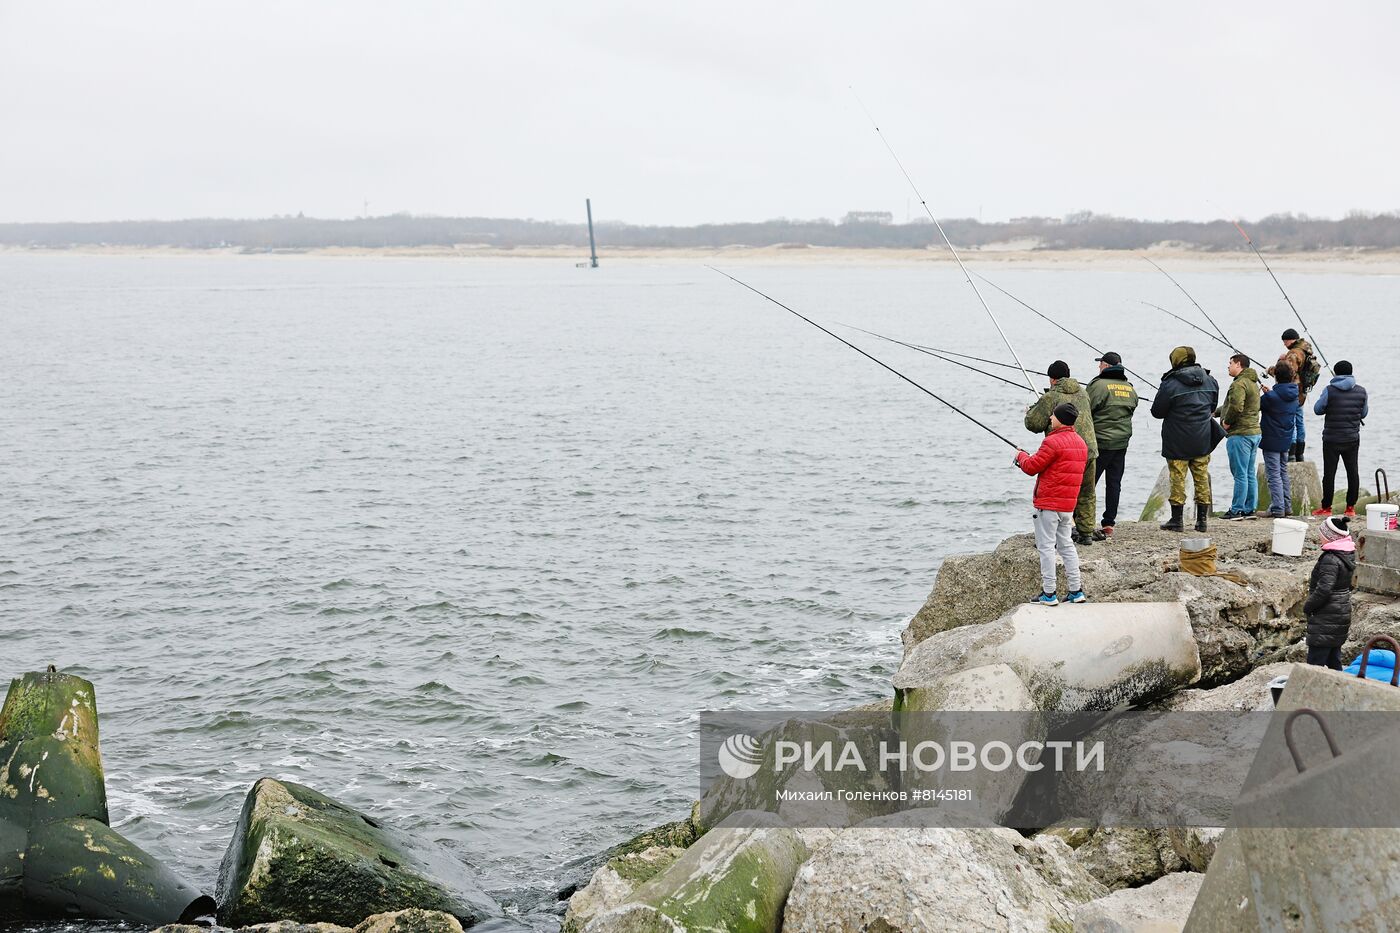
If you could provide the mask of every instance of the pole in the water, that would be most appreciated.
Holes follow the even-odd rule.
[[[598,268],[598,263],[591,210],[591,199],[586,199],[586,207],[590,246],[590,268]]]
[[[881,140],[913,191],[919,202],[934,225],[995,327],[1017,364],[1022,370],[1027,386],[1033,392],[1037,391],[1009,340],[962,261],[960,256],[938,220],[934,215],[905,167],[882,132],[878,124],[852,86],[850,89],[858,104],[865,113]]]
[[[1086,347],[1102,356],[1104,352],[1083,338],[1076,334],[1016,296],[977,273],[978,278],[1036,315]],[[1125,372],[1131,374],[1156,390],[1159,386],[1143,375],[1124,366]]]
[[[746,283],[712,266],[705,266],[787,311],[836,340],[864,356],[920,390],[1013,448],[1020,450],[1018,445],[963,410],[877,358],[788,306]]]
[[[1244,352],[1233,346],[1229,339],[1205,310],[1184,287],[1164,269],[1148,257],[1141,257],[1164,275],[1185,295],[1220,336],[1224,340],[1231,345],[1236,352]]]
[[[1243,227],[1236,221],[1231,222],[1241,234],[1256,256],[1268,272],[1302,327],[1304,332],[1312,342],[1313,347],[1330,372],[1332,368],[1330,364],[1286,291],[1268,263]]]

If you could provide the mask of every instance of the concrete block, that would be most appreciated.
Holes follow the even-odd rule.
[[[1354,576],[1353,584],[1355,588],[1362,591],[1396,598],[1400,598],[1400,569],[1366,563],[1358,563]]]
[[[1007,664],[1020,678],[1041,710],[1071,712],[1111,709],[1121,704],[1141,702],[1199,681],[1202,663],[1185,605],[1175,603],[1093,603],[1052,607],[1025,604],[1016,607],[995,622],[946,630],[923,640],[910,651],[893,680],[897,689],[933,688],[959,672],[988,665]]]
[[[1357,549],[1357,561],[1400,570],[1400,531],[1376,531],[1362,528],[1359,535]]]
[[[1295,664],[1289,672],[1287,686],[1280,697],[1277,707],[1278,711],[1289,711],[1305,707],[1323,711],[1400,711],[1400,687],[1392,687],[1388,683],[1362,678],[1314,665]],[[1344,729],[1348,721],[1344,720],[1339,727]],[[1346,736],[1338,735],[1339,741]]]

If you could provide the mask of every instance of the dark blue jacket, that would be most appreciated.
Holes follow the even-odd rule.
[[[1335,376],[1316,399],[1314,406],[1314,414],[1325,415],[1323,434],[1324,443],[1343,445],[1359,443],[1362,420],[1369,414],[1367,389],[1356,384],[1352,376]]]
[[[1211,422],[1218,403],[1219,389],[1215,379],[1199,365],[1192,363],[1171,370],[1164,374],[1151,408],[1152,417],[1162,420],[1162,456],[1169,460],[1189,460],[1209,455],[1213,449]]]
[[[1299,392],[1299,386],[1295,383],[1278,384],[1262,394],[1260,399],[1262,440],[1260,446],[1261,450],[1273,452],[1287,451],[1293,443]]]

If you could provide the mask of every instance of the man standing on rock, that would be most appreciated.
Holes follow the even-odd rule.
[[[1087,414],[1092,407],[1089,398],[1083,387],[1070,376],[1070,369],[1065,361],[1055,360],[1047,369],[1051,387],[1026,411],[1024,423],[1027,430],[1048,435],[1053,431],[1052,411],[1060,405],[1069,401],[1078,413],[1085,413],[1073,423],[1075,431],[1087,446],[1087,459],[1076,506],[1073,510],[1074,518],[1073,543],[1087,546],[1095,540],[1094,527],[1096,506],[1095,493],[1096,478],[1095,465],[1098,451],[1093,420]]]
[[[1113,534],[1120,497],[1126,455],[1132,434],[1132,421],[1139,399],[1133,384],[1127,379],[1120,354],[1108,352],[1098,359],[1100,373],[1090,381],[1086,389],[1097,447],[1097,456],[1094,462],[1094,482],[1106,474],[1105,491],[1105,506],[1101,521],[1101,531],[1094,536],[1101,539]]]
[[[1256,461],[1262,434],[1260,423],[1260,385],[1256,370],[1249,366],[1250,358],[1238,353],[1230,357],[1228,371],[1233,379],[1218,414],[1226,434],[1227,453],[1233,479],[1232,508],[1222,517],[1227,520],[1253,519],[1257,510],[1258,492]]]
[[[1346,517],[1354,517],[1359,491],[1359,471],[1358,462],[1360,429],[1369,412],[1367,390],[1355,382],[1352,363],[1340,359],[1334,369],[1335,376],[1319,395],[1314,408],[1315,413],[1325,417],[1323,432],[1323,466],[1322,501],[1314,516],[1331,516],[1338,459],[1343,463],[1347,474]]]
[[[1025,473],[1037,477],[1033,498],[1035,537],[1042,579],[1042,592],[1033,602],[1047,606],[1058,606],[1056,570],[1056,553],[1064,563],[1067,582],[1066,602],[1085,603],[1088,597],[1083,593],[1079,560],[1072,533],[1073,517],[1071,513],[1079,499],[1088,453],[1087,445],[1076,432],[1075,424],[1081,417],[1075,405],[1062,401],[1049,414],[1049,429],[1046,438],[1034,455],[1018,449],[1013,463]]]
[[[1162,420],[1162,455],[1169,462],[1171,519],[1159,527],[1163,530],[1180,532],[1184,530],[1185,478],[1188,470],[1192,476],[1196,506],[1196,531],[1205,532],[1212,501],[1209,468],[1210,455],[1215,445],[1213,414],[1218,404],[1219,388],[1213,377],[1197,363],[1194,348],[1181,345],[1170,352],[1171,369],[1162,375],[1162,381],[1151,408],[1152,417]]]
[[[1295,417],[1294,436],[1288,460],[1300,462],[1304,460],[1305,436],[1304,406],[1309,392],[1317,382],[1321,372],[1321,366],[1310,344],[1293,327],[1282,332],[1281,339],[1285,350],[1274,366],[1267,370],[1268,375],[1277,377],[1276,369],[1279,363],[1288,363],[1299,389],[1298,403],[1299,407]]]

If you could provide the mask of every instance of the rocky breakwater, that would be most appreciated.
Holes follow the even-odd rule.
[[[1301,557],[1282,556],[1271,553],[1272,523],[1263,519],[1241,522],[1213,522],[1207,535],[1217,550],[1217,564],[1245,582],[1223,577],[1194,576],[1179,570],[1179,548],[1185,536],[1142,523],[1120,523],[1112,539],[1080,550],[1085,589],[1094,604],[1177,603],[1185,608],[1200,657],[1203,688],[1237,680],[1259,663],[1296,643],[1303,635],[1301,607],[1306,597],[1308,572],[1318,553],[1316,542],[1309,540]],[[906,658],[920,643],[936,635],[965,626],[991,623],[1040,591],[1039,566],[1032,534],[1008,537],[991,552],[948,557],[939,570],[930,596],[905,628],[902,636]],[[1084,607],[1070,606],[1058,608],[1069,613]]]
[[[722,776],[708,789],[679,834],[669,829],[666,840],[631,845],[573,894],[563,928],[568,932],[622,930],[882,931],[997,930],[1181,930],[1211,867],[1236,846],[1223,829],[1193,826],[1140,828],[1076,821],[1019,830],[993,825],[1023,794],[1020,777],[1003,772],[985,779],[989,808],[962,822],[926,807],[887,813],[847,806],[830,828],[812,829],[801,810],[776,809],[759,825],[753,808],[775,787],[818,786],[833,779],[794,767],[746,786]],[[1288,663],[1300,654],[1305,626],[1301,610],[1317,548],[1311,540],[1300,558],[1272,555],[1270,522],[1214,523],[1209,533],[1222,576],[1195,576],[1179,569],[1181,536],[1134,523],[1121,524],[1113,540],[1081,550],[1090,604],[1045,608],[1025,603],[1039,588],[1037,556],[1030,535],[1012,537],[988,553],[950,557],[939,571],[932,594],[904,631],[904,654],[887,707],[904,712],[988,711],[1012,716],[1085,713],[1094,721],[1125,707],[1153,711],[1243,711],[1270,709],[1268,681],[1281,672],[1300,678],[1299,692],[1317,674]],[[1183,749],[1245,760],[1208,790],[1219,803],[1249,763],[1238,751],[1250,730],[1228,718],[1207,742],[1167,719],[1159,729],[1138,732],[1143,759],[1161,770]],[[1061,781],[1065,799],[1108,801],[1125,810],[1161,783],[1146,779],[1130,788]],[[761,872],[735,858],[716,858],[704,853],[738,851],[744,838],[687,849],[684,838],[761,832],[770,840]],[[1396,603],[1357,599],[1358,638],[1400,626]],[[1251,878],[1235,854],[1222,865],[1213,903],[1236,903]],[[817,725],[791,720],[773,731],[787,737],[837,730],[868,706]],[[1121,727],[1123,717],[1110,715],[1084,737]],[[736,890],[748,896],[721,902],[705,892]]]
[[[120,921],[141,928],[169,925],[171,930],[215,915],[228,926],[263,925],[259,933],[332,933],[353,928],[359,933],[454,933],[501,912],[471,881],[464,865],[431,842],[393,829],[310,788],[270,779],[259,780],[249,793],[222,866],[218,903],[110,828],[93,684],[51,668],[13,680],[0,713],[0,921],[91,920]]]

